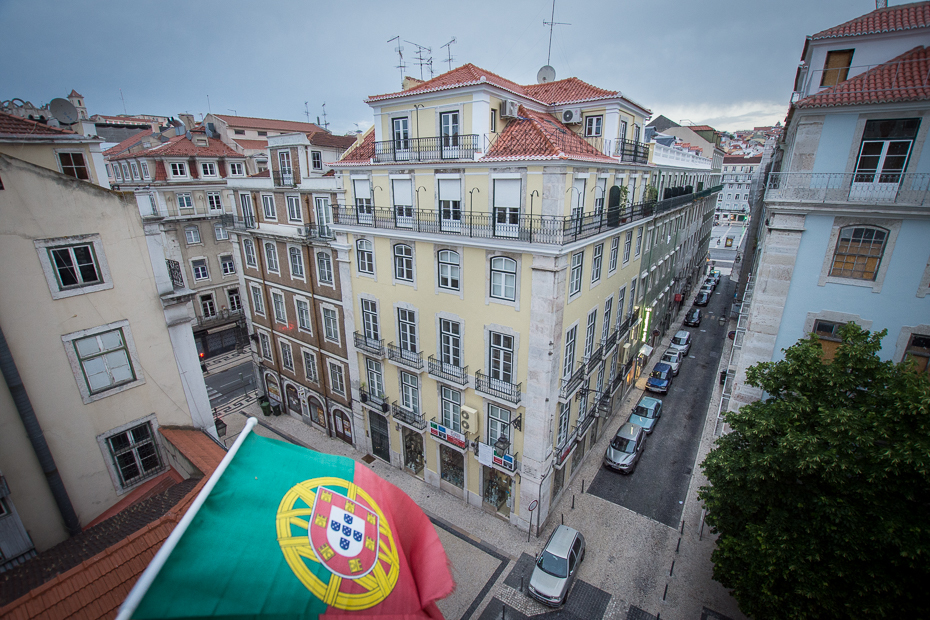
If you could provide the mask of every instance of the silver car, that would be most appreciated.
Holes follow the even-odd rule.
[[[679,330],[672,339],[668,350],[680,350],[685,357],[690,350],[692,340],[691,333],[685,330]]]
[[[622,425],[608,446],[604,459],[604,465],[623,473],[632,473],[635,469],[637,463],[643,450],[646,434],[643,428],[631,422],[627,422]]]
[[[635,425],[641,426],[647,434],[651,434],[654,429],[658,419],[661,415],[663,405],[662,401],[656,398],[648,396],[644,396],[633,410],[628,421]]]
[[[530,579],[528,592],[532,597],[549,606],[556,607],[563,604],[585,554],[585,543],[583,535],[576,530],[561,524],[553,531],[540,554],[536,558],[536,563]]]
[[[668,364],[671,368],[674,376],[678,375],[684,356],[680,350],[674,349],[668,349],[663,355],[660,361],[662,363]]]

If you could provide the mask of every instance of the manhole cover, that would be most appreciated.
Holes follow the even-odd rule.
[[[361,460],[367,464],[371,464],[375,461],[375,457],[372,455],[364,455]]]

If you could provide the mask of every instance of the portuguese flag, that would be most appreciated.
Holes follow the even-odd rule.
[[[444,550],[430,521],[416,504],[399,489],[348,458],[323,454],[254,434],[252,419],[174,531],[153,559],[120,609],[120,619],[221,618],[309,618],[343,616],[382,618],[442,618],[435,602],[451,593],[454,587]]]

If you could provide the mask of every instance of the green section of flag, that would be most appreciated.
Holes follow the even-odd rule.
[[[333,476],[350,482],[354,480],[355,462],[348,458],[322,454],[307,449],[249,433],[158,575],[133,615],[133,619],[222,617],[227,618],[279,617],[314,618],[328,608],[300,582],[286,562],[277,540],[276,517],[281,500],[294,485],[313,478]],[[330,574],[320,564],[315,568],[321,577]]]

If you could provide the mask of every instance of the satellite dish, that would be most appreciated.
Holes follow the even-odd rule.
[[[541,84],[554,81],[556,76],[556,73],[553,67],[548,65],[545,65],[538,71],[537,76],[537,82]]]
[[[62,98],[54,98],[49,104],[49,109],[52,116],[62,124],[71,125],[75,123],[79,120],[79,116],[77,110],[74,105],[67,100]]]

